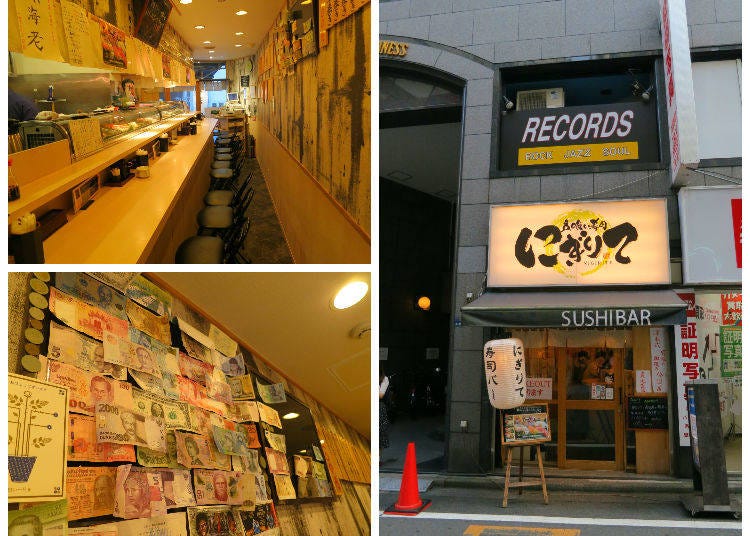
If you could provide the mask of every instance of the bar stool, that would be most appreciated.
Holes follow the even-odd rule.
[[[212,169],[233,169],[231,161],[215,161],[213,162],[212,163]]]
[[[205,230],[215,234],[225,232],[232,228],[235,219],[235,215],[233,207],[225,205],[223,206],[206,206],[197,214],[197,220],[199,227],[198,235],[201,235]]]
[[[210,206],[230,205],[233,206],[241,200],[245,191],[250,185],[252,178],[252,174],[248,174],[247,176],[240,186],[236,190],[232,188],[224,190],[210,190],[204,197],[204,201],[205,205]]]
[[[217,161],[230,161],[234,158],[233,157],[231,153],[220,153],[214,155],[214,160]]]
[[[175,260],[176,264],[215,264],[222,263],[225,259],[225,243],[221,238],[213,236],[193,236],[182,242],[176,251]]]
[[[210,174],[213,180],[211,181],[210,190],[219,190],[224,189],[231,184],[235,176],[234,170],[230,168],[221,168],[212,170]]]

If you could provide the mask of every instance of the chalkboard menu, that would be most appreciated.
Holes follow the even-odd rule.
[[[502,442],[507,445],[512,444],[524,444],[545,442],[551,440],[551,436],[549,424],[548,409],[547,404],[535,404],[531,405],[523,405],[512,409],[502,410]]]
[[[668,430],[668,405],[666,397],[642,397],[628,397],[627,422],[627,428],[630,430]]]
[[[162,35],[172,8],[172,3],[168,0],[134,0],[134,12],[138,13],[135,31],[135,37],[155,48],[158,48]]]

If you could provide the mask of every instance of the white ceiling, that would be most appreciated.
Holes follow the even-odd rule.
[[[448,123],[383,129],[380,130],[380,162],[379,175],[383,177],[428,194],[452,201],[456,198],[458,182],[461,123]]]
[[[150,277],[178,294],[258,356],[262,358],[366,437],[370,438],[370,345],[371,337],[353,338],[349,332],[359,323],[370,322],[371,292],[357,305],[345,310],[334,310],[330,303],[337,291],[346,283],[353,280],[370,282],[370,273],[206,273],[184,272],[180,273],[151,273]]]
[[[168,21],[191,47],[195,60],[209,60],[208,50],[203,42],[209,40],[214,48],[213,61],[234,59],[254,53],[263,37],[267,34],[286,0],[194,0],[189,4],[181,4],[175,0],[176,9],[172,9]],[[234,13],[241,10],[247,11],[247,15],[239,16]],[[206,29],[196,30],[195,25],[204,25]],[[243,36],[236,36],[235,32],[244,32]],[[243,47],[235,47],[239,43]]]

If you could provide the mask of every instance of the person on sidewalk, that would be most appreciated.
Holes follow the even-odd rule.
[[[389,379],[388,378],[381,369],[379,373],[379,434],[380,438],[379,443],[381,459],[380,462],[382,465],[382,450],[389,447],[389,438],[388,434],[390,425],[386,403],[386,394],[388,393],[389,383]]]

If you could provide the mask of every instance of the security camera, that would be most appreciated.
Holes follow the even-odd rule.
[[[648,89],[644,90],[641,94],[641,98],[644,103],[648,103],[650,101],[652,89],[654,88],[651,85]]]
[[[508,110],[508,111],[513,109],[514,105],[513,101],[509,100],[507,97],[503,96],[503,97],[505,104],[505,109]]]

